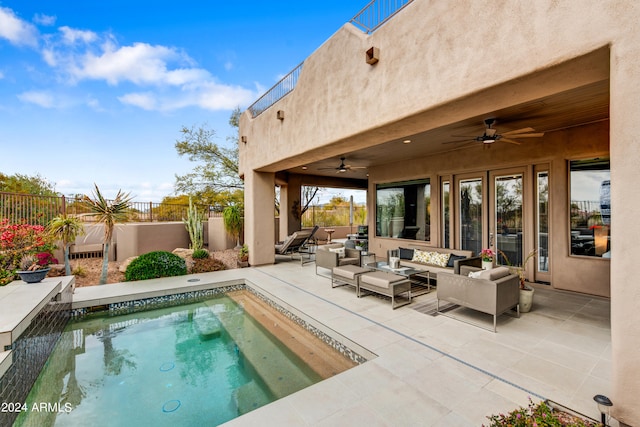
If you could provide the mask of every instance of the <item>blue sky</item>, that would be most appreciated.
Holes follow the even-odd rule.
[[[175,2],[128,1],[0,0],[0,173],[40,175],[56,185],[56,190],[64,194],[90,193],[95,181],[107,197],[112,197],[120,189],[132,193],[137,201],[159,201],[163,196],[173,194],[174,175],[189,172],[194,164],[177,155],[174,146],[182,126],[207,126],[217,132],[217,142],[223,144],[234,132],[227,122],[235,106],[244,110],[264,92],[301,62],[366,5],[367,1],[326,0],[319,3],[296,1],[267,2],[258,0],[237,2],[186,0]]]

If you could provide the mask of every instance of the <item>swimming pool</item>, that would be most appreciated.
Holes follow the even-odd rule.
[[[289,349],[274,335],[291,336],[289,327],[275,314],[261,309],[261,302],[247,292],[236,292],[189,304],[111,317],[103,315],[69,323],[27,399],[26,409],[15,422],[17,426],[46,425],[217,425],[306,387],[356,364],[344,359],[329,367],[322,365],[327,358],[318,348]],[[43,402],[49,406],[40,411],[39,407]]]

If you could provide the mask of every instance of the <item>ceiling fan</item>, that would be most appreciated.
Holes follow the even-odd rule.
[[[335,170],[337,174],[338,173],[343,173],[351,170],[358,169],[366,169],[366,167],[362,166],[353,166],[345,164],[345,162],[346,158],[344,156],[340,158],[341,162],[339,166],[337,167],[320,168],[317,170]]]
[[[522,143],[513,139],[514,138],[535,138],[544,136],[544,132],[536,132],[533,128],[529,127],[501,133],[498,133],[496,129],[492,127],[495,122],[494,118],[484,119],[484,123],[486,127],[483,135],[474,137],[468,136],[463,136],[466,138],[472,138],[471,141],[481,142],[488,145],[498,141],[519,145]],[[450,143],[463,142],[465,141],[450,141],[445,143]]]

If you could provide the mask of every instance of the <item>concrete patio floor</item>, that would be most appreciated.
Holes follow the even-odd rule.
[[[279,262],[274,265],[200,274],[201,282],[231,282],[244,279],[294,307],[377,355],[370,361],[247,414],[224,425],[233,426],[275,425],[282,426],[478,426],[488,423],[486,416],[526,406],[529,397],[550,399],[593,418],[600,418],[592,396],[609,393],[611,380],[610,303],[606,299],[556,291],[537,285],[532,311],[517,318],[499,316],[496,333],[441,315],[433,316],[416,310],[435,303],[435,292],[417,297],[411,304],[392,311],[389,300],[373,296],[358,299],[352,287],[331,288],[330,279],[316,275],[313,262],[303,266],[295,262]],[[144,285],[128,283],[75,289],[74,302],[107,301],[110,296],[135,289],[139,292],[166,292],[171,280],[159,278]],[[454,314],[490,326],[491,317],[460,308]]]
[[[379,356],[362,365],[228,423],[235,426],[253,425],[257,422],[286,426],[309,425],[327,426],[346,425],[389,426],[477,426],[488,423],[486,416],[528,405],[528,396],[548,398],[598,420],[599,416],[593,395],[609,393],[611,355],[610,328],[610,303],[606,299],[556,291],[542,286],[537,287],[532,311],[517,318],[499,316],[497,334],[448,317],[424,314],[413,309],[435,301],[435,292],[415,298],[412,304],[391,311],[390,301],[373,296],[357,299],[352,287],[331,288],[329,279],[315,275],[314,264],[301,265],[296,262],[281,262],[271,266],[252,268],[251,280],[261,286],[260,274],[279,283],[267,288],[269,292],[284,300]],[[492,317],[456,310],[456,316],[466,316],[490,326]]]

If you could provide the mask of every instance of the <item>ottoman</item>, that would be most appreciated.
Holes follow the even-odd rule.
[[[392,309],[398,308],[411,302],[411,282],[407,277],[380,271],[366,273],[361,275],[356,288],[357,296],[361,297],[361,288],[371,292],[387,296],[391,298]],[[407,292],[407,297],[400,302],[396,304],[396,296]]]
[[[370,271],[370,270],[354,265],[344,265],[332,268],[331,279],[332,288],[343,286],[347,284],[353,286],[357,288],[358,282],[361,275]]]

